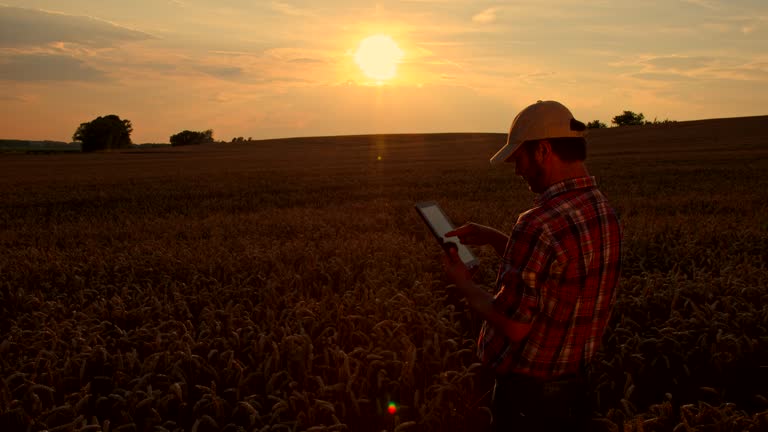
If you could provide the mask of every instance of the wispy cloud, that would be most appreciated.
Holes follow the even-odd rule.
[[[719,80],[748,82],[753,81],[764,81],[768,79],[768,62],[745,58],[734,57],[694,56],[675,55],[671,56],[646,56],[638,60],[628,61],[622,64],[625,66],[634,65],[634,70],[626,76],[642,80],[671,83],[683,81],[700,80]]]
[[[109,47],[123,42],[153,39],[152,35],[95,18],[84,16],[70,15],[39,10],[0,6],[0,47],[18,47],[41,46],[56,43],[73,43],[93,47]]]
[[[320,64],[325,63],[325,61],[320,59],[306,58],[295,58],[297,59],[293,59],[289,60],[290,63],[309,64]]]
[[[6,95],[0,94],[0,101],[7,102],[20,103],[24,103],[28,102],[34,98],[32,98],[22,95]]]
[[[203,65],[197,65],[197,70],[216,78],[227,80],[237,79],[243,77],[243,69],[239,67],[233,66],[209,65],[201,64]]]
[[[682,3],[689,4],[700,7],[705,9],[714,10],[721,10],[722,6],[719,1],[713,0],[681,0]]]
[[[88,65],[82,61],[66,55],[44,54],[20,54],[5,57],[0,63],[0,80],[5,80],[27,82],[52,81],[107,81],[107,75],[102,71]]]
[[[335,54],[318,49],[283,47],[282,47],[269,49],[264,52],[265,56],[276,61],[285,62],[305,62],[308,60],[315,62],[324,62],[331,58]]]
[[[297,17],[304,17],[311,16],[312,14],[311,10],[306,8],[302,8],[286,2],[274,1],[271,4],[271,9],[274,11],[285,15]]]
[[[476,23],[483,24],[489,24],[495,22],[498,18],[498,14],[501,8],[497,7],[493,7],[484,10],[476,14],[472,17],[472,21]]]
[[[701,56],[687,56],[675,55],[673,56],[662,56],[648,59],[644,63],[657,69],[681,71],[689,71],[702,69],[712,65],[717,59],[713,57]]]
[[[768,81],[768,63],[758,61],[756,62],[744,62],[739,64],[717,68],[713,68],[712,72],[722,79],[726,79],[736,81],[740,81],[751,82],[755,81],[767,83]]]
[[[643,80],[663,82],[667,83],[695,79],[694,77],[687,75],[679,73],[671,72],[640,72],[631,74],[631,77]]]

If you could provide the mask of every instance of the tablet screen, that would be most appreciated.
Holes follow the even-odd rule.
[[[460,243],[458,237],[446,237],[445,234],[454,228],[452,224],[437,203],[430,202],[416,204],[417,209],[434,234],[441,243],[448,242],[455,244],[457,247],[459,256],[464,263],[469,267],[477,265],[476,259],[470,250],[464,245]]]

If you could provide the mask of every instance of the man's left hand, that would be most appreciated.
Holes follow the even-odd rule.
[[[472,276],[469,270],[459,256],[456,248],[448,248],[448,254],[443,257],[443,264],[448,278],[455,283],[457,287],[461,292],[466,294],[467,290],[471,288],[474,284],[472,280]]]

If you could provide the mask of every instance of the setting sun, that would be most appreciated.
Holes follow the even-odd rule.
[[[381,81],[391,79],[395,77],[398,63],[400,62],[404,54],[393,39],[389,36],[385,35],[374,35],[366,38],[361,41],[354,55],[355,62],[360,68],[363,73],[370,78]]]

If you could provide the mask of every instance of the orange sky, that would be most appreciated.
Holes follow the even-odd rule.
[[[761,1],[672,0],[667,2],[564,0],[511,5],[507,2],[419,0],[384,2],[372,5],[353,1],[140,0],[118,3],[89,0],[0,0],[0,138],[69,140],[79,124],[101,115],[116,114],[133,122],[133,142],[168,142],[169,136],[180,131],[213,129],[216,139],[229,140],[237,136],[260,138],[372,133],[432,132],[505,132],[518,110],[539,99],[555,99],[567,104],[580,121],[609,120],[626,109],[644,113],[647,118],[683,120],[768,114],[768,3]],[[400,51],[393,79],[379,79],[363,72],[355,56],[362,40],[371,35],[387,35]],[[379,44],[380,60],[387,63],[387,47]]]

